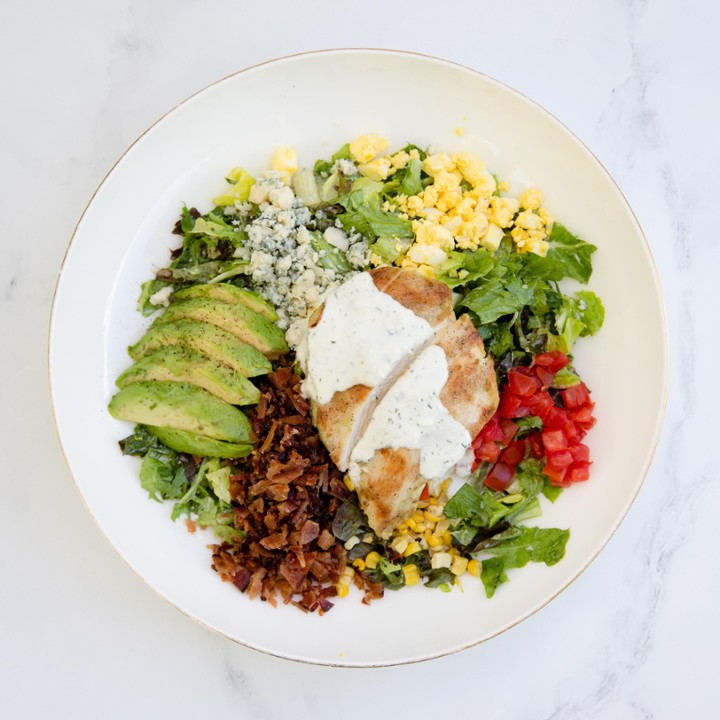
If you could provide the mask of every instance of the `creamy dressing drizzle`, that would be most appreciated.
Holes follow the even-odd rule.
[[[466,428],[452,417],[440,399],[440,394],[448,378],[449,373],[446,355],[441,347],[434,345],[423,351],[407,370],[390,389],[375,410],[365,432],[353,450],[350,460],[349,475],[357,483],[360,477],[360,463],[369,461],[378,450],[385,448],[399,449],[403,448],[420,450],[420,475],[427,480],[444,479],[455,464],[462,459],[471,443],[471,437]]]
[[[396,365],[430,338],[434,331],[430,323],[402,305],[389,295],[379,290],[368,273],[360,273],[343,284],[326,299],[321,319],[315,327],[309,329],[298,349],[298,358],[307,376],[302,387],[304,395],[321,404],[329,402],[334,394],[356,385],[374,387],[389,377]]]

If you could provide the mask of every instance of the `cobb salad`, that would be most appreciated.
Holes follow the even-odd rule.
[[[575,341],[598,332],[605,318],[602,302],[591,290],[566,291],[562,280],[589,283],[595,249],[551,217],[538,187],[514,193],[473,154],[433,152],[410,143],[392,152],[388,138],[367,134],[303,169],[293,148],[276,148],[267,170],[254,175],[239,166],[230,170],[209,211],[183,206],[173,231],[181,241],[166,266],[143,284],[137,308],[154,322],[128,351],[134,363],[118,379],[110,414],[137,426],[120,444],[123,454],[141,456],[140,483],[154,500],[173,502],[172,519],[213,531],[212,568],[247,595],[323,613],[357,585],[366,604],[390,590],[417,585],[448,591],[472,577],[479,577],[489,598],[509,578],[508,571],[536,561],[550,565],[562,560],[570,530],[527,525],[569,485],[589,479],[591,459],[584,438],[595,422],[593,401],[571,360]],[[423,421],[416,410],[391,432],[392,417],[424,404],[432,409]],[[452,450],[435,447],[434,465],[428,451],[445,433]],[[382,329],[390,340],[378,341]]]

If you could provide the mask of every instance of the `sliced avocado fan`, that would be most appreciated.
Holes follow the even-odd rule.
[[[211,298],[199,297],[171,304],[163,314],[154,323],[153,328],[178,320],[191,319],[213,324],[229,332],[242,341],[254,347],[268,357],[276,357],[287,352],[288,348],[283,331],[276,325],[263,316],[243,305],[233,305]]]
[[[229,332],[209,323],[192,320],[180,320],[151,327],[142,339],[128,349],[130,356],[137,360],[161,348],[168,346],[176,346],[185,347],[204,354],[218,362],[231,368],[245,377],[254,377],[268,373],[273,369],[270,361],[257,349],[241,341]]]
[[[235,405],[247,405],[259,402],[260,394],[253,384],[243,376],[229,368],[196,351],[185,348],[171,346],[159,349],[145,356],[118,377],[116,383],[118,387],[123,388],[135,382],[164,380],[186,382],[202,388],[228,403]]]
[[[153,426],[145,426],[153,434],[165,445],[178,452],[204,457],[228,458],[232,459],[245,457],[251,453],[253,446],[249,444],[239,444],[221,441],[210,438],[186,431],[169,428]]]
[[[273,322],[277,321],[279,317],[274,307],[258,293],[226,283],[208,283],[195,285],[175,291],[172,296],[172,303],[197,298],[209,298],[232,304],[242,304]]]
[[[143,424],[186,431],[218,440],[241,444],[254,442],[255,438],[250,422],[239,409],[216,397],[204,389],[185,382],[159,381],[131,383],[119,391],[108,404],[110,414],[117,419]]]

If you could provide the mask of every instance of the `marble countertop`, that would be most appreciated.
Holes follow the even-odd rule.
[[[188,717],[221,713],[244,718],[353,718],[410,713],[417,717],[464,712],[505,719],[717,718],[715,682],[720,660],[720,566],[713,550],[720,490],[708,444],[715,445],[717,391],[710,366],[720,353],[714,320],[720,254],[711,189],[720,146],[717,128],[720,6],[706,1],[689,6],[664,0],[541,3],[379,2],[277,1],[271,4],[121,0],[9,2],[4,3],[3,41],[0,45],[0,190],[4,214],[0,273],[0,398],[3,522],[0,526],[0,574],[3,586],[0,622],[0,715],[7,718]],[[91,520],[70,480],[56,439],[48,398],[46,360],[47,325],[54,284],[67,242],[88,199],[116,158],[153,121],[192,92],[231,72],[273,57],[310,49],[346,46],[390,47],[432,53],[477,68],[521,90],[565,122],[591,148],[620,184],[648,235],[664,284],[672,344],[671,391],[663,435],[648,480],[622,526],[590,568],[551,604],[519,626],[481,646],[447,658],[411,666],[374,670],[329,669],[286,662],[237,646],[194,624],[146,588],[113,551]],[[642,358],[617,358],[624,371],[642,372]]]

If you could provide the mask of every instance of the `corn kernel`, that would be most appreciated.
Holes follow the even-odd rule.
[[[424,537],[429,547],[433,548],[442,545],[442,540],[438,536],[433,534],[426,530]]]
[[[418,570],[416,565],[411,564],[403,567],[403,572],[405,579],[406,585],[414,585],[419,584],[420,578]]]
[[[422,549],[419,543],[414,541],[407,545],[403,553],[406,558],[413,554],[420,551]]]
[[[450,546],[452,545],[452,537],[451,532],[447,531],[442,534],[442,538],[443,544]]]
[[[367,569],[375,569],[380,559],[379,553],[375,551],[371,551],[365,558],[365,565]]]
[[[406,534],[408,531],[408,527],[406,523],[407,522],[402,522],[397,526],[396,531],[399,534]]]
[[[353,566],[358,569],[357,570],[361,571],[365,570],[366,564],[365,566],[365,561],[361,558],[357,558],[357,559],[353,561]]]
[[[413,518],[409,518],[406,522],[407,527],[413,532],[418,532],[418,525]]]
[[[478,560],[473,559],[468,562],[467,571],[470,575],[475,577],[479,577],[481,572],[481,566]]]
[[[460,556],[456,556],[453,561],[450,569],[453,574],[457,576],[462,575],[466,570],[469,562],[467,558]]]
[[[434,515],[431,513],[427,511],[426,510],[423,514],[425,519],[428,523],[435,524],[440,520],[440,516],[438,515]]]
[[[341,597],[346,597],[349,593],[349,587],[345,585],[337,585],[336,588],[337,596],[343,598]]]
[[[352,493],[355,489],[354,483],[352,481],[349,476],[345,476],[343,481],[347,489]]]

